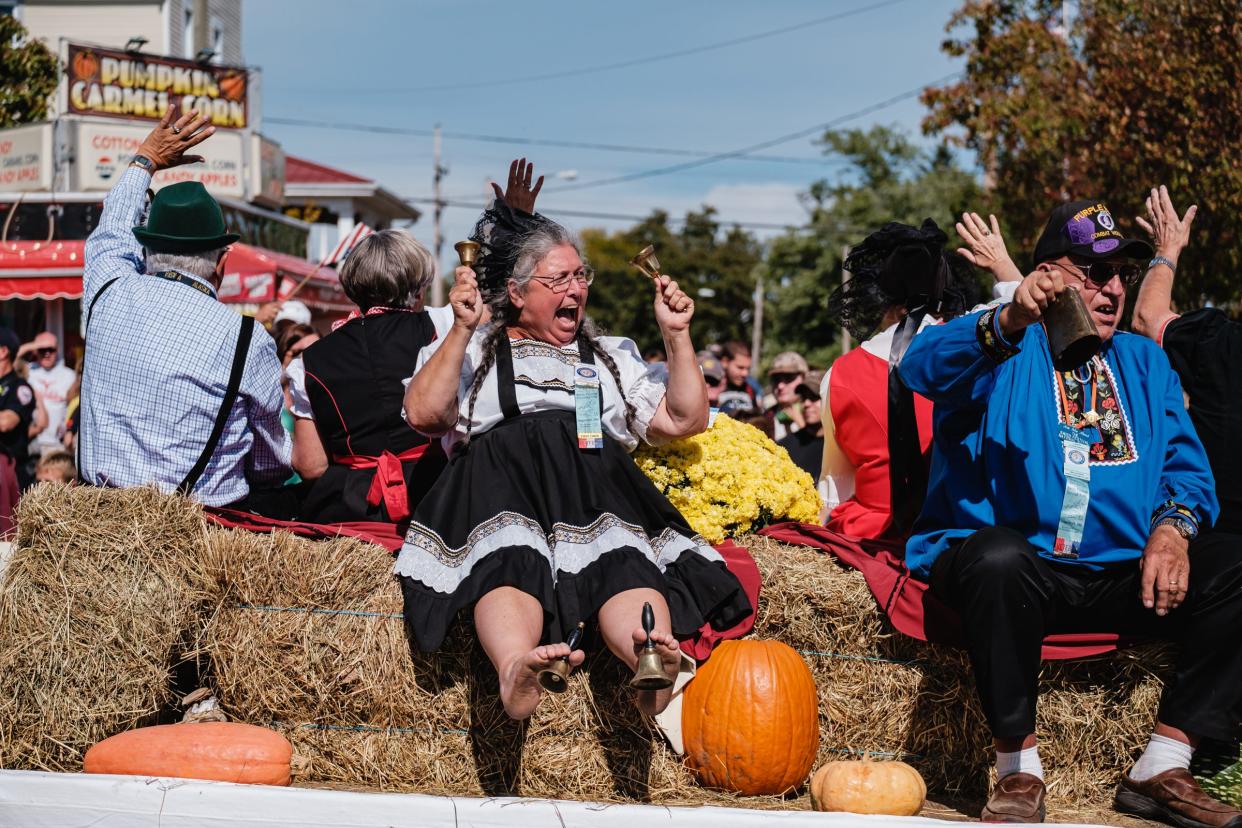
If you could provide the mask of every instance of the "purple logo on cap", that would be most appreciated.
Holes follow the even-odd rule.
[[[1118,247],[1120,243],[1118,239],[1114,238],[1107,238],[1098,240],[1092,244],[1092,250],[1097,253],[1105,253],[1113,250]]]
[[[1081,216],[1071,220],[1067,223],[1065,229],[1071,243],[1075,245],[1091,244],[1095,233],[1095,225],[1089,216]]]

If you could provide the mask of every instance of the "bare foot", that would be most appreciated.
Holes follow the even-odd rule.
[[[530,717],[540,702],[542,691],[537,679],[538,672],[568,654],[571,667],[582,665],[586,654],[581,650],[571,651],[565,642],[537,647],[527,653],[514,656],[500,675],[500,697],[507,715],[516,720],[523,720]]]
[[[677,640],[669,633],[652,630],[651,637],[665,672],[674,681],[678,675],[681,659],[681,652]],[[638,691],[636,695],[636,705],[640,711],[647,715],[653,716],[663,711],[668,705],[672,696],[672,687],[657,691]],[[639,626],[633,634],[635,653],[640,654],[646,641],[646,632]]]

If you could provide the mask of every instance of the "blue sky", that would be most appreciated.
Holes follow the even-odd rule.
[[[762,2],[687,0],[599,2],[464,0],[354,0],[245,0],[243,45],[246,61],[263,69],[263,116],[429,129],[438,123],[448,132],[721,151],[731,150],[823,123],[945,76],[961,67],[940,51],[946,21],[961,0],[901,0],[825,24],[798,25],[884,0],[789,0]],[[548,179],[539,206],[555,218],[557,208],[640,215],[660,207],[675,215],[711,203],[725,220],[796,223],[804,216],[795,195],[815,179],[831,175],[838,165],[731,159],[680,172],[611,185],[557,190],[688,160],[676,157],[444,140],[445,195],[481,202],[489,178],[504,178],[510,158],[525,153],[543,172],[576,171],[576,180]],[[432,138],[348,132],[266,123],[263,131],[281,142],[287,151],[371,177],[402,196],[431,195]],[[688,56],[563,78],[515,83],[498,82],[685,50],[783,27],[796,27],[783,34]],[[895,124],[916,134],[923,110],[914,99],[852,121],[849,125]],[[450,208],[445,214],[446,260],[452,256],[451,242],[466,235],[478,211]],[[809,137],[764,152],[814,160],[823,157]],[[628,222],[569,218],[570,227],[620,227]],[[430,243],[429,210],[411,230]],[[487,84],[465,89],[422,89],[460,84]]]

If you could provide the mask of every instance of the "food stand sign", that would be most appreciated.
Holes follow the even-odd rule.
[[[158,121],[170,103],[179,113],[195,109],[206,115],[216,127],[242,129],[248,126],[248,73],[244,68],[202,64],[191,61],[69,43],[66,63],[68,110],[72,114]]]
[[[125,169],[150,130],[145,126],[92,121],[82,121],[77,124],[73,171],[73,188],[80,191],[107,191]],[[245,198],[243,139],[241,133],[216,133],[211,140],[197,146],[195,152],[204,157],[204,162],[179,166],[158,171],[151,184],[154,189],[184,181],[199,181],[214,195],[238,198]]]
[[[52,127],[49,123],[21,127],[0,131],[0,191],[12,192],[23,191],[50,190],[52,174]]]

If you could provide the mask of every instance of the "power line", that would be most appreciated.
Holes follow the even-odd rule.
[[[541,146],[614,152],[708,158],[718,154],[711,151],[680,148],[656,147],[637,145],[574,141],[441,131],[442,138],[512,145]],[[434,130],[428,129],[393,127],[349,122],[334,122],[295,118],[265,117],[265,122],[298,127],[305,127],[369,133],[424,137],[434,137]],[[833,163],[834,159],[826,157],[814,158],[792,156],[739,154],[737,158],[783,163],[823,165]]]
[[[372,94],[415,93],[472,89],[519,84],[592,74],[656,62],[674,59],[751,42],[813,27],[900,3],[907,0],[884,0],[871,4],[790,25],[700,46],[620,61],[546,73],[503,79],[414,87],[323,90],[318,91],[348,91],[354,94]]]
[[[564,192],[625,182],[674,173],[737,157],[828,130],[921,94],[927,88],[959,77],[962,72],[954,72],[913,89],[823,123],[731,151],[716,154],[700,159],[608,178],[557,187],[553,192]]]
[[[566,210],[540,207],[541,213],[575,217],[639,222],[649,219],[651,216],[575,210]],[[797,225],[750,221],[735,221],[717,217],[713,220],[722,225],[741,227],[751,229],[776,230],[786,230]],[[482,211],[487,208],[488,204],[446,199],[442,199],[439,204],[448,207],[471,209]],[[418,203],[437,203],[434,197],[407,197],[404,201]],[[670,221],[683,223],[685,219],[680,219],[670,216]]]

